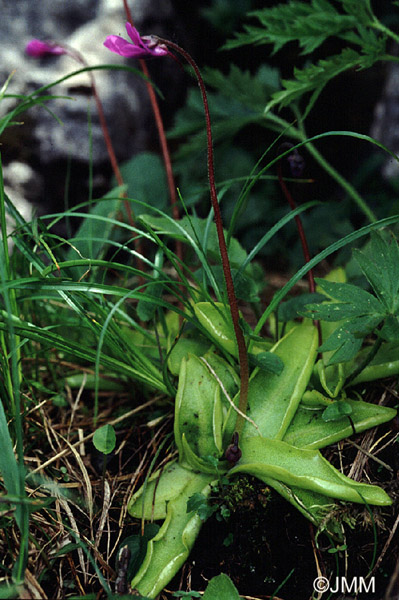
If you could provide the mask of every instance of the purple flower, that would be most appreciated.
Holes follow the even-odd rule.
[[[163,56],[168,54],[168,51],[165,45],[160,43],[156,37],[152,36],[145,36],[141,37],[137,30],[127,21],[126,26],[127,32],[132,42],[128,42],[122,37],[114,35],[108,36],[104,44],[109,50],[125,57],[144,58],[152,56]]]
[[[61,55],[66,53],[66,50],[62,47],[54,43],[49,42],[45,42],[37,39],[31,39],[25,47],[25,51],[29,56],[37,58],[42,57],[48,55]]]

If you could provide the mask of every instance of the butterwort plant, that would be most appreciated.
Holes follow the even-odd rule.
[[[278,492],[316,525],[324,523],[336,500],[384,506],[392,503],[384,490],[376,486],[353,481],[332,466],[319,452],[320,448],[351,435],[354,429],[357,433],[394,418],[395,410],[345,398],[350,406],[352,420],[339,419],[331,423],[323,419],[324,408],[334,401],[314,388],[317,368],[319,338],[316,326],[310,322],[291,323],[287,333],[275,345],[242,329],[215,183],[211,123],[205,85],[197,65],[188,53],[173,42],[152,36],[142,37],[129,22],[126,27],[131,43],[119,36],[108,36],[105,46],[119,55],[131,58],[151,58],[179,54],[191,65],[197,77],[205,110],[210,193],[228,299],[228,306],[220,302],[198,302],[192,307],[198,322],[209,341],[208,350],[191,339],[190,352],[184,352],[184,335],[180,338],[168,359],[168,367],[173,375],[178,375],[178,386],[175,403],[174,436],[179,456],[151,476],[129,501],[130,515],[143,519],[163,520],[160,529],[148,543],[146,555],[132,581],[132,587],[148,598],[155,598],[169,582],[186,560],[202,525],[201,515],[196,511],[193,499],[206,501],[221,478],[246,473],[256,477]],[[215,346],[222,349],[233,362],[223,358],[214,350]],[[249,377],[248,355],[256,366]],[[276,361],[261,362],[265,355],[272,354]],[[232,365],[238,359],[239,373]]]
[[[240,400],[236,428],[238,433],[241,433],[244,423],[243,416],[246,412],[247,402],[249,371],[246,346],[244,336],[239,322],[240,320],[237,300],[229,260],[227,247],[224,235],[222,218],[217,195],[215,182],[213,148],[211,123],[210,114],[205,85],[199,69],[196,63],[189,53],[173,42],[154,36],[141,37],[136,30],[130,23],[126,23],[126,28],[132,44],[119,36],[108,36],[103,44],[112,51],[122,56],[149,57],[170,55],[169,49],[173,50],[182,56],[194,70],[201,92],[206,122],[208,165],[208,174],[211,200],[217,233],[223,271],[238,354],[240,369]]]

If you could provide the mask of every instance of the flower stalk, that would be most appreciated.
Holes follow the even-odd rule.
[[[211,201],[213,209],[224,276],[226,284],[227,293],[235,335],[237,343],[241,383],[240,388],[239,411],[245,415],[247,410],[247,402],[249,378],[249,372],[248,359],[246,345],[243,333],[239,323],[239,312],[229,260],[227,247],[224,235],[222,218],[216,190],[214,168],[214,162],[213,145],[210,113],[205,85],[198,66],[189,53],[175,43],[163,39],[159,39],[160,43],[180,54],[194,70],[200,88],[204,109],[206,122],[208,165],[208,176],[209,180]],[[244,417],[238,413],[235,430],[240,436],[244,425]]]
[[[230,266],[226,242],[224,236],[222,219],[215,184],[213,146],[210,114],[205,85],[199,69],[196,63],[189,53],[173,42],[154,36],[141,36],[129,21],[126,25],[127,34],[131,38],[131,43],[119,36],[108,36],[104,45],[112,51],[122,56],[139,58],[169,55],[176,59],[173,53],[169,52],[169,48],[182,56],[194,70],[200,89],[205,113],[207,140],[208,162],[208,173],[211,201],[213,209],[223,270],[234,331],[237,344],[241,383],[240,389],[239,412],[237,417],[236,428],[238,435],[242,432],[247,406],[249,371],[246,345],[243,333],[239,323],[239,313]]]
[[[278,162],[278,178],[280,186],[291,210],[295,210],[297,207],[296,203],[290,191],[283,178],[282,165],[282,158]],[[305,263],[310,262],[310,254],[306,236],[300,216],[298,215],[294,217],[301,243]],[[287,157],[293,176],[296,177],[300,175],[304,165],[303,160],[297,151]],[[307,273],[309,293],[315,293],[316,289],[313,271],[311,268]],[[319,345],[322,345],[322,338],[320,322],[318,321],[313,321],[318,331]],[[285,150],[290,148],[292,144],[285,143],[280,146],[280,150]]]
[[[176,188],[173,171],[171,157],[166,137],[163,121],[154,89],[150,81],[149,71],[146,63],[144,59],[140,57],[139,63],[143,73],[146,78],[146,85],[155,120],[159,138],[166,176],[172,211],[172,215],[175,220],[179,220],[180,216],[179,213]],[[134,27],[133,18],[127,0],[123,0],[124,8],[128,22]],[[183,255],[182,244],[180,240],[176,240],[176,255],[181,263],[183,260]]]
[[[295,201],[283,178],[282,165],[282,160],[280,159],[278,163],[278,178],[280,186],[287,201],[291,209],[296,210],[297,206]],[[310,254],[308,245],[301,218],[297,215],[295,216],[295,220],[302,247],[304,258],[307,264],[310,260]],[[294,162],[295,158],[293,155],[290,161],[290,154],[287,158],[290,164],[293,176],[298,176],[300,168],[299,161]],[[310,294],[315,292],[315,283],[312,269],[307,273],[309,290]],[[291,147],[291,144],[285,143],[280,146],[280,150],[285,150]]]

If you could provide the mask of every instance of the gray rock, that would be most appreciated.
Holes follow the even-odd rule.
[[[98,92],[102,102],[116,153],[123,159],[146,147],[153,131],[148,125],[151,115],[151,109],[143,80],[133,74],[122,71],[97,71],[93,73]],[[91,84],[88,74],[81,74],[65,81],[53,90],[56,94],[72,96],[74,100],[66,99],[52,101],[47,105],[64,123],[59,127],[48,112],[40,108],[35,133],[35,137],[39,143],[41,159],[46,162],[71,156],[76,160],[87,161],[90,153],[90,139],[88,123],[88,100],[91,96]],[[65,41],[72,48],[78,51],[90,65],[111,64],[122,64],[127,61],[102,46],[106,36],[111,33],[127,36],[123,25],[125,20],[121,0],[103,0],[96,18],[78,27]],[[107,161],[107,153],[95,105],[92,101],[90,106],[91,120],[92,156],[93,166]],[[158,0],[152,3],[143,0],[135,4],[135,23],[143,23],[151,10],[163,21],[171,17],[171,4],[166,0]],[[81,67],[68,56],[63,56],[54,62],[51,72],[52,79],[65,76]],[[176,71],[175,65],[166,64],[164,73],[173,79],[172,70]],[[155,33],[164,34],[160,24]],[[129,61],[132,66],[139,67],[138,61]]]
[[[122,0],[41,0],[37,2],[30,0],[0,0],[1,10],[0,29],[1,47],[0,74],[2,82],[15,70],[8,92],[28,94],[81,68],[70,56],[35,58],[24,56],[25,45],[32,37],[66,44],[83,55],[88,65],[123,64],[126,60],[104,48],[103,43],[108,34],[119,34],[127,37],[124,25],[126,20]],[[7,139],[11,144],[3,149],[3,160],[7,161],[7,150],[13,158],[22,159],[44,166],[72,160],[86,164],[91,159],[94,169],[108,163],[108,156],[91,91],[91,84],[88,74],[79,74],[51,88],[51,93],[63,98],[54,99],[34,108],[24,115],[24,122],[29,125],[30,142],[20,144],[18,136],[9,135]],[[94,72],[95,81],[103,106],[112,141],[119,160],[124,160],[136,152],[147,148],[154,134],[153,118],[144,82],[140,77],[125,71],[98,70]],[[173,8],[171,0],[136,0],[130,3],[135,24],[143,35],[152,33],[167,37],[169,27],[177,28],[173,20]],[[149,61],[149,70],[171,104],[176,100],[183,74],[173,61],[167,58]],[[127,64],[140,70],[138,60],[130,60]],[[0,116],[9,105],[8,101],[0,104]],[[90,113],[90,128],[87,122]],[[161,60],[163,65],[154,64]]]
[[[11,198],[15,207],[25,220],[28,221],[31,219],[34,208],[32,202],[35,198],[39,196],[43,188],[41,178],[31,167],[24,163],[16,161],[14,161],[3,167],[3,173],[5,193]],[[6,217],[8,232],[14,231],[16,223],[8,213]],[[10,239],[9,247],[12,248],[12,240]]]
[[[371,129],[371,136],[382,143],[397,155],[399,155],[399,65],[392,63],[388,67],[388,71],[386,81],[383,92],[380,99],[375,108],[373,123]],[[382,174],[386,179],[390,179],[399,177],[399,163],[393,157],[389,157],[385,163],[382,170]]]

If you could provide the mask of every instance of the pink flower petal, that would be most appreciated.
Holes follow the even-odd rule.
[[[119,36],[111,35],[106,38],[104,45],[110,50],[122,56],[127,57],[139,57],[145,56],[149,53],[144,49],[136,46]]]
[[[123,37],[112,35],[107,37],[104,45],[110,50],[122,56],[127,57],[144,58],[150,56],[163,56],[168,54],[167,48],[162,44],[160,44],[156,36],[145,36],[141,37],[138,31],[128,21],[126,24],[126,31],[132,42],[128,42]]]
[[[134,45],[141,46],[143,47],[144,45],[142,41],[139,33],[136,28],[135,28],[128,22],[126,22],[126,30],[128,35],[132,41]]]

